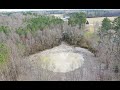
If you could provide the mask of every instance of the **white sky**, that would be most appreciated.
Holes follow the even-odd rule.
[[[0,9],[0,12],[10,12],[23,11],[36,11],[49,10],[120,10],[120,9]]]

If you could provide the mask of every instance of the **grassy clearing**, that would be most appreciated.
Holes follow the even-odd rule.
[[[87,19],[89,23],[89,24],[93,24],[97,22],[99,23],[103,22],[102,21],[105,17],[97,17],[95,18],[87,18]],[[112,21],[116,18],[118,17],[107,17],[108,18]]]

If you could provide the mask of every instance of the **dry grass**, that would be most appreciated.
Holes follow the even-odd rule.
[[[82,55],[77,53],[76,54],[74,49],[76,48],[71,47],[66,44],[67,45],[61,44],[61,45],[53,48],[46,51],[43,51],[41,55],[39,52],[36,56],[36,57],[40,57],[40,62],[41,60],[40,64],[42,65],[42,68],[47,69],[54,72],[63,72],[63,73],[67,72],[72,71],[80,67],[83,63],[84,59]]]
[[[101,23],[102,21],[105,17],[98,17],[94,18],[87,18],[87,19],[90,25],[91,24],[95,24],[96,22]],[[113,19],[117,17],[115,17],[106,17],[108,18],[112,21],[115,20]]]
[[[98,27],[95,26],[97,23],[99,28],[100,27],[102,22],[105,17],[97,17],[95,18],[87,18],[87,19],[89,23],[89,25],[87,25],[88,31],[92,33],[96,30],[94,29]],[[108,18],[112,21],[116,18],[118,17],[106,17]]]

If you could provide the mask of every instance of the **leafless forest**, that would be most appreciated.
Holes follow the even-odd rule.
[[[112,21],[111,22],[112,24],[109,29],[109,24],[104,23],[106,24],[102,26],[101,27],[100,23],[96,22],[91,26],[90,25],[85,23],[80,26],[79,25],[75,25],[68,21],[64,21],[59,18],[55,18],[54,16],[41,15],[26,13],[14,13],[12,14],[1,14],[0,17],[0,80],[3,81],[50,81],[85,81],[119,81],[120,79],[120,25],[120,18],[118,17]],[[64,47],[66,51],[73,50],[73,52],[78,53],[82,53],[84,57],[84,63],[81,67],[69,72],[63,73],[50,71],[41,67],[41,63],[38,61],[40,61],[36,56],[41,52],[57,47],[58,47],[62,44],[62,48]],[[105,29],[108,24],[107,30],[103,30]],[[73,46],[74,50],[70,48]]]

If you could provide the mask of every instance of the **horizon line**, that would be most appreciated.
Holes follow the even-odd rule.
[[[15,12],[28,11],[47,11],[58,10],[62,11],[60,10],[120,10],[120,9],[0,9],[0,12]]]

